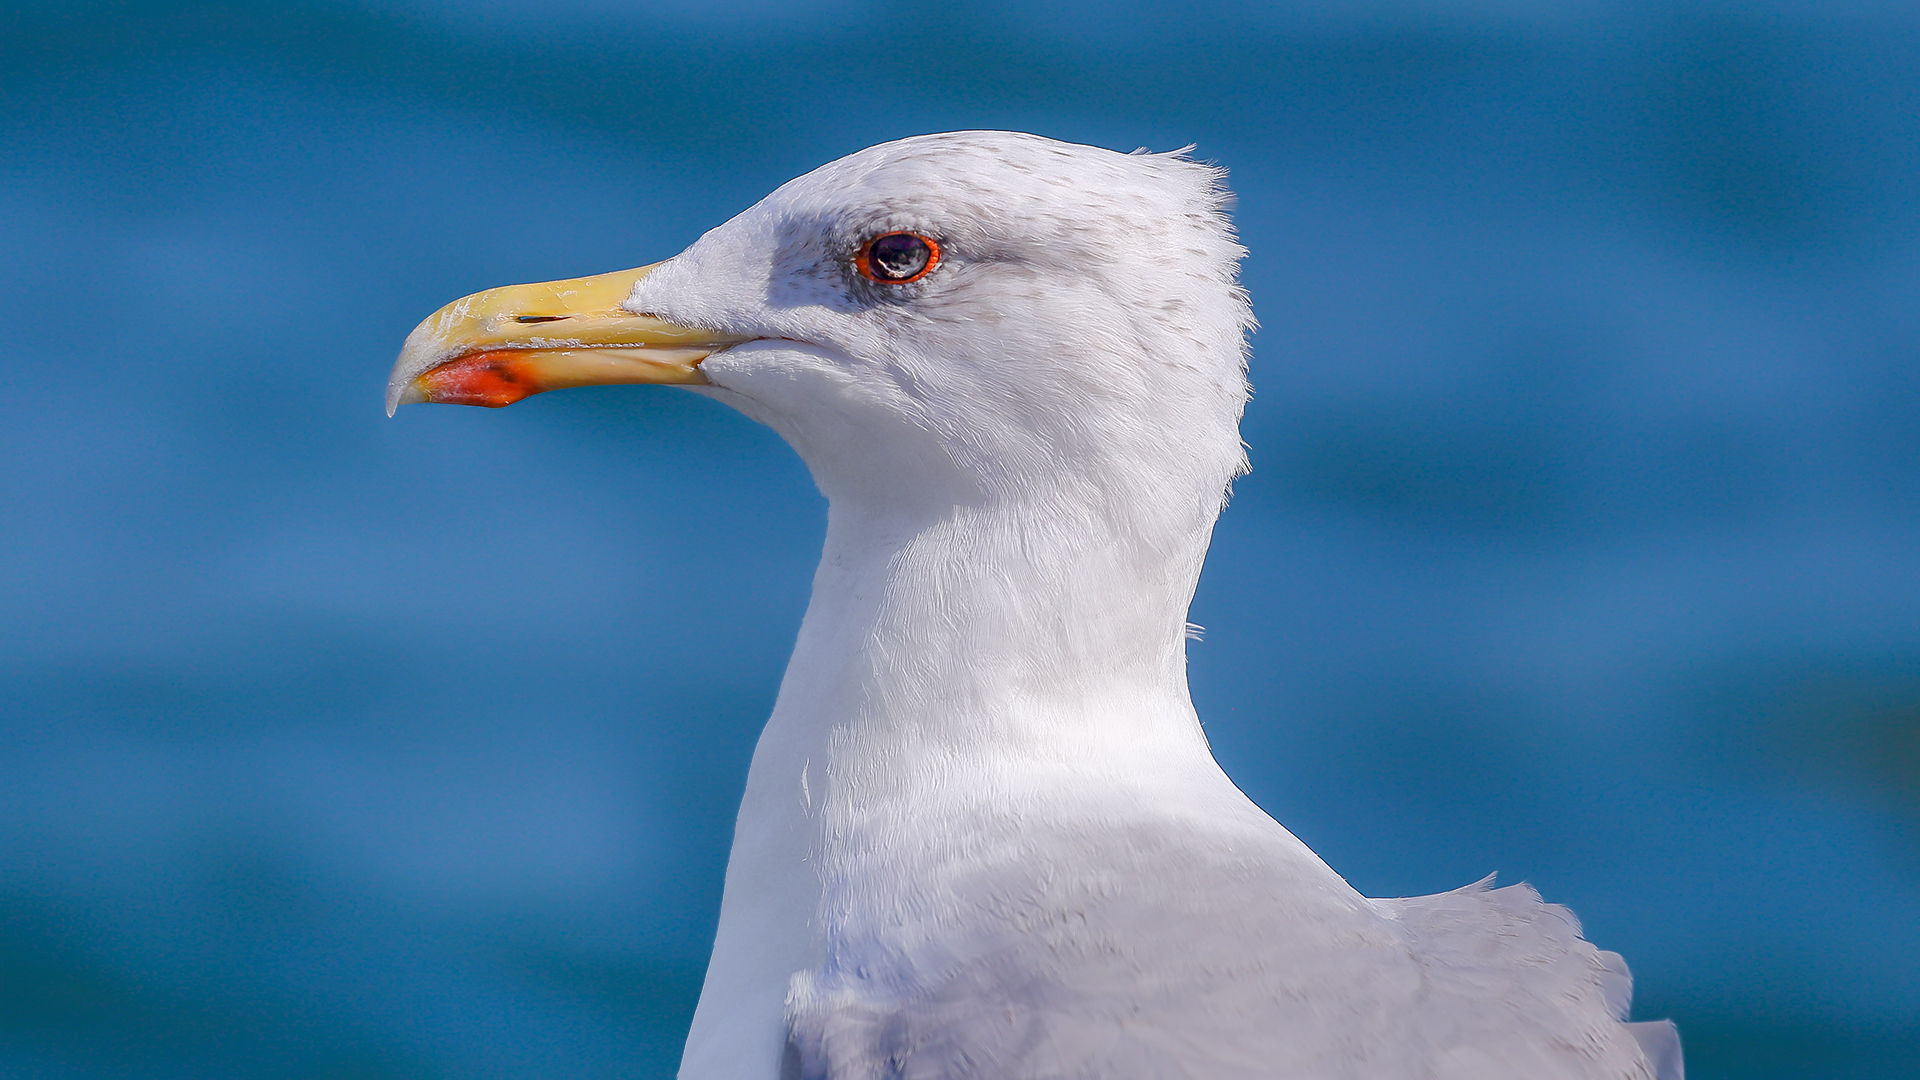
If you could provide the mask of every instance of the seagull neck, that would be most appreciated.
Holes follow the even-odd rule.
[[[817,762],[856,769],[886,761],[907,769],[884,775],[919,776],[912,764],[927,759],[1069,764],[1074,768],[1166,768],[1183,759],[1210,759],[1189,699],[1185,671],[1185,619],[1213,522],[1117,521],[1105,506],[1054,495],[958,507],[923,517],[835,503],[809,609],[769,729]]]

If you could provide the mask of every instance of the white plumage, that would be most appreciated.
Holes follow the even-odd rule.
[[[830,504],[827,541],[795,652],[754,757],[726,880],[718,937],[682,1065],[683,1080],[1430,1078],[1437,1080],[1678,1080],[1681,1062],[1671,1024],[1623,1025],[1631,985],[1620,959],[1584,942],[1571,915],[1521,886],[1401,900],[1367,900],[1236,789],[1211,758],[1185,685],[1185,618],[1215,518],[1245,460],[1238,434],[1249,314],[1219,172],[1176,155],[1126,155],[1006,132],[926,136],[873,147],[798,178],[638,280],[624,308],[740,340],[700,363],[708,393],[778,430],[804,458]],[[938,266],[911,285],[869,281],[852,258],[870,238],[898,230],[937,240]],[[396,388],[428,365],[402,357]]]

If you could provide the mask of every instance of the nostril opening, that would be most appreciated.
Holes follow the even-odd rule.
[[[524,315],[516,317],[516,322],[526,324],[559,321],[569,318],[569,316],[537,315]]]

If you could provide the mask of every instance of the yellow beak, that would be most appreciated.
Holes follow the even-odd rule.
[[[698,364],[713,352],[751,339],[684,327],[623,308],[635,285],[659,263],[640,268],[583,278],[489,289],[450,303],[420,324],[408,337],[391,373],[386,400],[390,417],[400,404],[430,402],[502,407],[536,393],[566,387],[630,383],[706,384]]]

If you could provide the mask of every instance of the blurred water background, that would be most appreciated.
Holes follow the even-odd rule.
[[[1920,144],[1920,13],[1906,3],[1550,3],[858,3],[320,0],[304,4],[26,3],[0,15],[0,364],[0,1077],[667,1077],[673,1070],[713,929],[734,803],[802,610],[825,513],[798,460],[769,433],[695,396],[644,387],[548,394],[504,411],[380,407],[386,370],[413,323],[450,298],[490,285],[612,270],[666,257],[794,174],[873,142],[933,129],[1008,127],[1118,148],[1183,146],[1231,168],[1259,318],[1246,435],[1255,465],[1223,520],[1194,611],[1193,687],[1219,757],[1244,788],[1370,895],[1438,892],[1498,871],[1568,905],[1636,970],[1639,1014],[1679,1020],[1694,1079],[1913,1076],[1920,1053]]]

